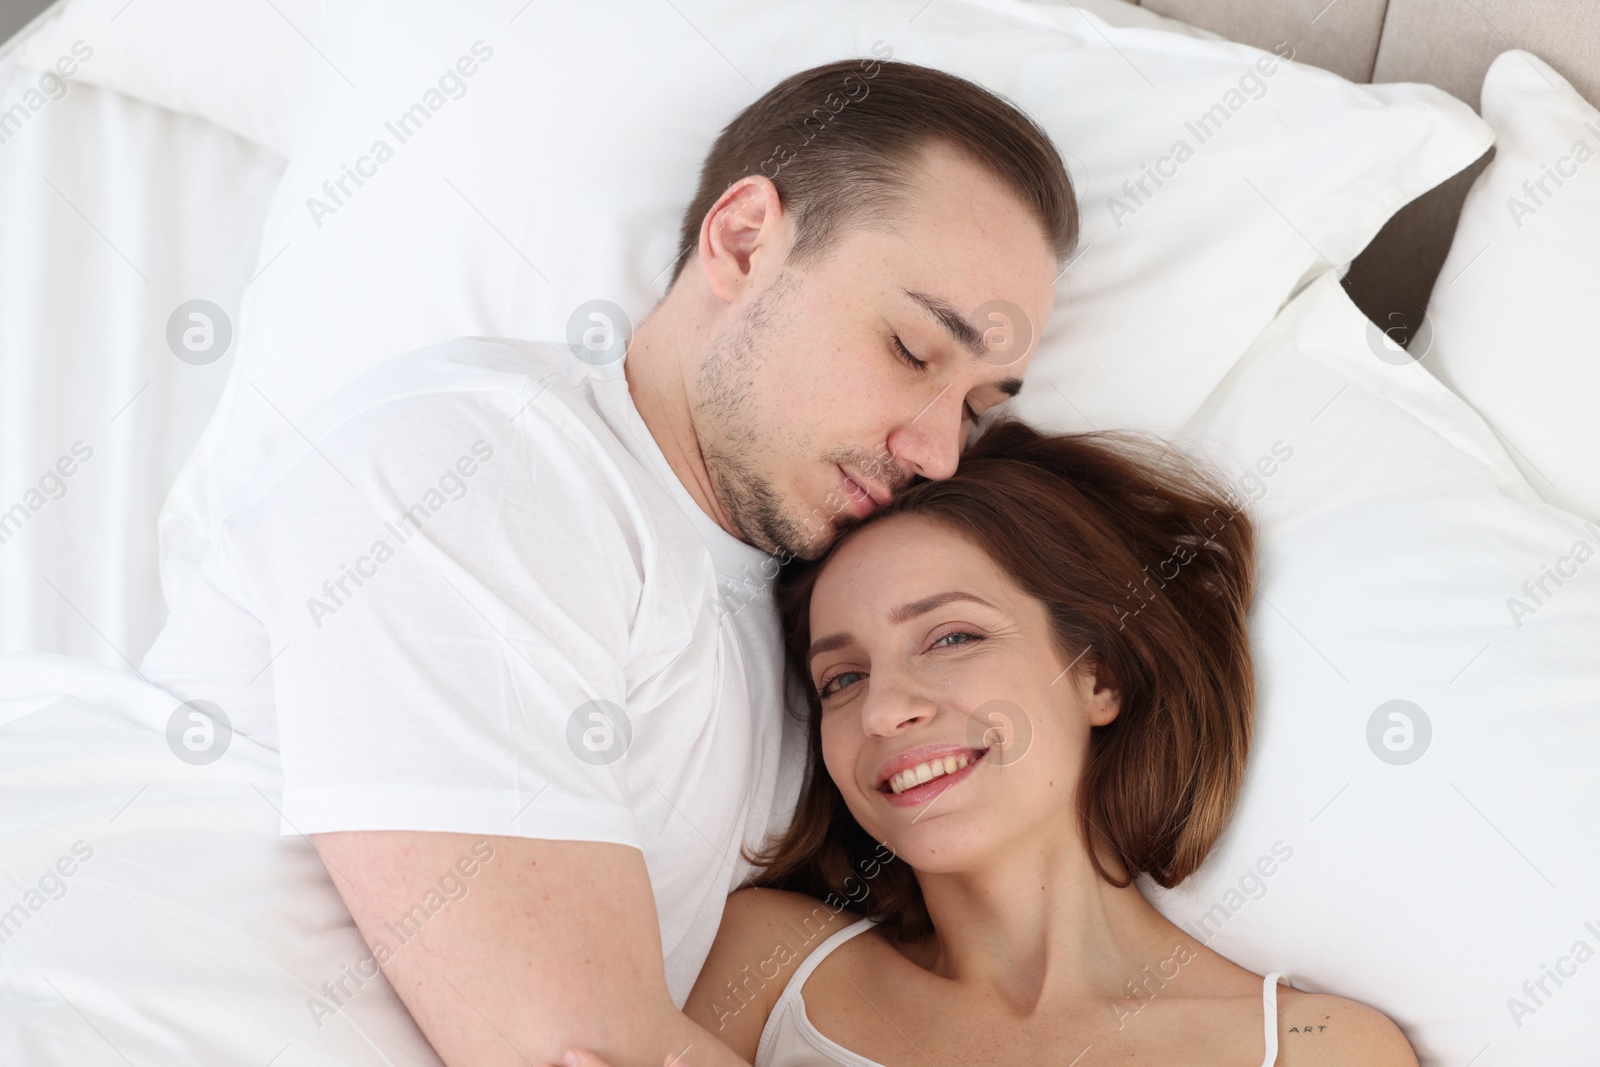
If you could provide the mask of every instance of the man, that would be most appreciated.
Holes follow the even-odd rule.
[[[386,975],[447,1065],[556,1062],[567,1047],[588,1047],[619,1065],[655,1064],[692,1046],[697,1067],[739,1061],[679,1011],[713,940],[726,896],[752,870],[741,854],[787,823],[802,773],[798,727],[784,713],[778,632],[770,601],[748,595],[789,556],[815,557],[847,526],[915,478],[949,477],[976,416],[1015,393],[1078,229],[1074,194],[1056,151],[1036,124],[978,86],[921,66],[853,59],[793,75],[748,108],[717,138],[684,221],[678,274],[619,362],[532,342],[462,339],[392,359],[331,398],[223,509],[209,557],[141,669],[179,696],[219,703],[238,730],[281,751],[283,832],[309,834]],[[467,891],[446,901],[436,890],[446,875]]]

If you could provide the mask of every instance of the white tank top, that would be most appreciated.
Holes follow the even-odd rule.
[[[835,1043],[816,1029],[806,1014],[802,991],[805,982],[825,957],[846,941],[869,928],[874,921],[863,919],[829,937],[804,961],[790,980],[769,1018],[759,1041],[754,1067],[829,1067],[840,1064],[850,1067],[883,1067]],[[1265,976],[1262,993],[1264,1015],[1265,1055],[1261,1067],[1272,1067],[1277,1058],[1278,1047],[1276,991],[1281,974],[1274,972]]]

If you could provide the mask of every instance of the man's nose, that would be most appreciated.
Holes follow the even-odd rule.
[[[956,472],[965,438],[962,416],[964,396],[952,386],[947,388],[935,399],[890,435],[887,446],[898,463],[912,466],[916,473],[930,480],[942,480],[950,477]]]

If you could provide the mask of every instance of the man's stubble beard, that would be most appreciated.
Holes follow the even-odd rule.
[[[773,483],[761,461],[780,459],[773,447],[777,432],[761,429],[753,386],[771,353],[766,341],[777,333],[776,323],[783,320],[783,309],[799,280],[787,267],[770,287],[756,298],[735,329],[714,338],[696,377],[698,401],[692,409],[707,472],[722,509],[746,541],[781,558],[815,559],[824,552],[844,523],[807,521],[795,514]],[[813,446],[811,435],[781,437],[792,445],[788,457],[809,460]]]

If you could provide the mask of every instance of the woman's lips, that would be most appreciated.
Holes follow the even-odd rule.
[[[967,765],[953,772],[944,774],[919,785],[915,785],[896,795],[887,785],[879,791],[887,803],[897,807],[913,807],[930,801],[945,791],[965,780],[976,770],[989,750],[985,749],[982,754],[972,760]]]

